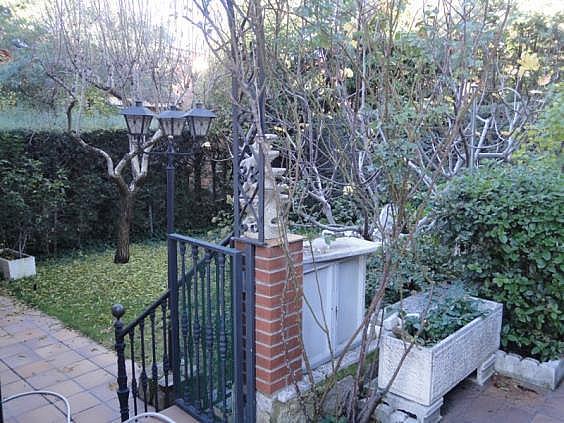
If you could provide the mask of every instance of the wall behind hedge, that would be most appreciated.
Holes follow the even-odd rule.
[[[26,251],[36,255],[46,255],[97,244],[114,242],[118,217],[118,195],[114,183],[106,176],[104,160],[96,154],[86,150],[66,134],[59,132],[0,131],[0,157],[5,166],[20,167],[29,159],[40,160],[45,177],[54,178],[58,170],[62,169],[68,180],[69,186],[65,194],[65,201],[49,229],[50,233],[48,237],[37,235],[28,241]],[[210,225],[212,217],[220,210],[226,207],[225,198],[230,191],[228,179],[229,169],[216,165],[215,174],[211,175],[204,151],[200,150],[195,159],[181,158],[176,161],[176,227],[178,231],[202,229]],[[135,217],[132,229],[132,240],[164,237],[166,225],[166,205],[165,201],[166,183],[166,165],[164,156],[152,156],[147,179],[136,197]],[[127,147],[127,136],[125,131],[102,131],[81,134],[86,141],[108,152],[117,163]],[[7,226],[10,222],[0,222],[0,246],[13,247],[17,241]],[[210,191],[214,182],[216,187],[215,195]],[[184,143],[189,144],[189,140],[185,138]]]

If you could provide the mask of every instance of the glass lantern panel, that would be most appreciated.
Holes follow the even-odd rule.
[[[204,137],[207,135],[211,121],[211,120],[212,119],[203,117],[205,118],[194,117],[193,120],[193,132],[195,133],[191,134],[196,137]]]
[[[135,115],[126,115],[125,118],[128,129],[128,132],[133,135],[139,135],[143,133],[143,124],[144,118],[143,116]]]
[[[171,134],[175,136],[181,135],[183,129],[185,124],[185,118],[175,118],[177,119],[172,119],[172,123],[174,132]]]
[[[142,132],[143,134],[147,134],[149,130],[153,116],[144,116],[143,119]]]

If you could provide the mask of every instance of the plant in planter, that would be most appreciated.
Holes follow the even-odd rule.
[[[0,245],[10,245],[14,247],[0,249],[0,269],[4,277],[11,280],[34,275],[35,271],[35,261],[34,257],[24,253],[28,239],[36,234],[40,234],[48,243],[48,235],[58,212],[64,203],[67,181],[65,176],[61,171],[57,171],[55,177],[51,179],[46,176],[41,168],[41,162],[34,160],[26,159],[17,167],[13,167],[6,161],[0,161],[0,196],[3,200],[3,206],[0,210]]]
[[[401,302],[388,307],[387,314],[393,313],[389,318],[398,321],[397,315],[403,315],[402,325],[382,334],[379,363],[378,387],[385,390],[397,370],[397,374],[385,399],[392,407],[418,415],[419,421],[432,422],[440,420],[440,408],[443,402],[443,396],[457,384],[476,370],[478,382],[483,383],[493,374],[493,367],[495,360],[495,353],[499,347],[502,317],[502,305],[491,301],[466,296],[458,298],[447,297],[441,298],[427,309],[429,303],[428,294],[423,293],[406,298]],[[402,358],[412,342],[413,344],[402,363]]]

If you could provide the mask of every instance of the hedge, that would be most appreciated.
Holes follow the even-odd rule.
[[[564,350],[564,277],[561,266],[564,260],[564,179],[558,167],[538,162],[526,165],[492,167],[470,172],[453,180],[433,204],[432,215],[436,220],[439,243],[447,247],[451,254],[442,258],[457,277],[477,287],[481,296],[504,303],[504,320],[502,332],[502,345],[506,349],[543,360],[560,357]]]
[[[0,156],[2,160],[0,172],[0,195],[6,199],[9,192],[17,191],[13,183],[14,175],[21,177],[22,169],[34,168],[34,174],[29,173],[27,178],[39,178],[47,184],[62,178],[66,181],[62,204],[49,214],[48,222],[39,226],[27,243],[26,252],[38,255],[49,255],[63,250],[81,248],[87,245],[114,242],[118,215],[118,196],[115,184],[105,175],[105,162],[97,155],[83,148],[66,133],[56,132],[1,131],[0,136]],[[228,182],[229,169],[222,168],[211,176],[217,188],[215,195],[199,185],[207,185],[201,182],[206,176],[204,153],[200,150],[195,160],[184,158],[176,160],[176,226],[179,231],[202,229],[210,226],[212,217],[220,210],[226,207],[225,198],[230,189]],[[166,205],[165,201],[166,185],[166,165],[164,156],[152,156],[148,176],[136,197],[135,217],[132,227],[132,241],[164,236],[166,225]],[[82,134],[87,142],[104,149],[117,161],[122,155],[127,145],[126,131],[106,131],[102,130]],[[14,247],[17,243],[14,222],[15,211],[6,209],[8,204],[3,204],[2,219],[0,223],[0,247]],[[35,207],[32,211],[37,216],[45,214],[45,210]]]

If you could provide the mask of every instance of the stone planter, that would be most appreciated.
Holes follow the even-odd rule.
[[[2,273],[4,278],[10,280],[14,280],[26,277],[35,276],[36,274],[35,257],[25,254],[21,254],[14,250],[8,249],[0,250],[0,270]],[[7,253],[17,258],[7,259],[2,257],[2,253]]]
[[[474,371],[478,369],[478,380],[481,384],[493,374],[494,354],[499,347],[502,318],[502,305],[491,301],[475,298],[479,303],[479,307],[489,312],[486,316],[478,317],[434,346],[426,347],[415,345],[407,355],[390,389],[389,401],[394,408],[403,409],[417,415],[420,421],[437,421],[443,396]],[[385,332],[381,340],[379,364],[378,386],[381,390],[387,386],[400,362],[408,343],[395,337],[389,332]],[[420,313],[425,307],[427,301],[423,295],[417,295],[403,300],[403,309],[409,313]]]

